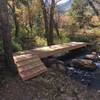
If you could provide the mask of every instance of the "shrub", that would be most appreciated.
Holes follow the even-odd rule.
[[[92,42],[96,40],[96,35],[92,34],[76,34],[74,35],[69,35],[69,37],[71,41],[82,42]]]
[[[47,44],[47,43],[46,39],[38,36],[35,37],[36,45],[39,46],[46,46]]]
[[[13,52],[16,52],[22,50],[21,44],[20,44],[17,42],[13,40],[12,42]]]
[[[21,45],[24,50],[30,49],[34,48],[34,47],[36,43],[34,39],[34,37],[25,37],[27,38],[23,37],[21,40]]]
[[[60,30],[60,38],[55,38],[54,43],[56,44],[60,44],[70,42],[70,39],[67,34],[64,30]]]
[[[16,41],[17,41],[18,45],[19,43],[20,45],[21,46],[23,50],[32,49],[35,45],[34,35],[35,33],[34,32],[30,32],[30,30],[28,30],[28,28],[24,26],[20,28],[20,34]]]

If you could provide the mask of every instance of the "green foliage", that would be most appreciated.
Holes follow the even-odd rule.
[[[17,42],[13,40],[12,42],[13,52],[21,51],[22,49],[21,44],[20,44]]]
[[[69,37],[71,41],[84,42],[91,42],[95,41],[97,37],[93,34],[76,34],[74,35],[69,35]]]
[[[34,38],[30,38],[32,37],[28,38],[23,38],[21,42],[23,42],[21,44],[23,49],[27,49],[25,50],[30,49],[31,49],[35,47],[35,42]]]
[[[40,33],[43,33],[43,28],[41,20],[41,12],[37,13],[34,17],[34,22],[33,29],[36,36],[39,35],[37,36],[42,36],[45,35]]]
[[[64,30],[61,30],[60,33],[60,38],[55,38],[55,39],[54,43],[56,44],[60,44],[70,42],[70,39],[67,34]]]
[[[35,45],[34,35],[34,31],[32,32],[30,32],[26,27],[22,27],[24,28],[21,28],[19,40],[20,45],[21,43],[22,49],[30,49],[34,47]]]
[[[71,15],[78,24],[79,24],[80,28],[82,28],[86,25],[90,23],[90,16],[91,16],[88,10],[90,8],[86,8],[88,7],[88,2],[83,0],[77,1],[79,0],[74,0],[74,2],[72,8],[69,13],[70,13],[70,17]]]
[[[47,44],[46,39],[42,37],[37,36],[35,37],[36,43],[36,45],[39,46],[46,46]]]

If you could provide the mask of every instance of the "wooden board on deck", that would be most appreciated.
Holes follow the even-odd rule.
[[[55,45],[50,46],[40,47],[33,49],[33,52],[37,53],[37,54],[40,58],[44,58],[50,56],[57,55],[55,54],[67,53],[71,50],[73,50],[83,47],[87,46],[87,43],[83,42],[69,42],[71,43],[67,43]]]
[[[37,55],[34,53],[30,51],[26,51],[22,52],[19,52],[15,54],[14,55],[14,60],[17,66],[17,67],[19,74],[23,80],[27,80],[36,76],[46,71],[47,71],[47,69],[43,63],[38,56],[39,55]]]

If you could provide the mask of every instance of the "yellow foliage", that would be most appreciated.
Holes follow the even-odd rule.
[[[22,10],[23,9],[20,9],[16,8],[16,14],[19,15],[21,14]]]
[[[47,44],[46,39],[38,36],[35,37],[36,43],[38,46],[46,46]]]

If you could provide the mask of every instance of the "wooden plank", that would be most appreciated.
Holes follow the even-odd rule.
[[[28,64],[37,63],[41,61],[38,59],[28,59],[30,60],[26,60],[21,62],[16,63],[18,67],[20,67],[26,65],[27,67]]]
[[[33,54],[34,55],[36,54],[32,52],[33,50],[34,49],[29,49],[31,50],[20,51],[16,53],[13,54],[13,56],[24,55],[29,54]]]
[[[16,63],[21,61],[25,61],[25,60],[38,58],[37,55],[28,54],[24,55],[26,54],[22,55],[20,55],[14,56],[14,61],[15,59]]]
[[[41,70],[39,70],[37,74],[37,72],[33,73],[30,73],[30,74],[26,76],[26,75],[21,74],[21,76],[23,80],[27,80],[37,76],[38,75],[39,75],[47,71],[47,69],[43,70],[45,69]]]
[[[44,64],[39,64],[33,68],[28,68],[25,70],[18,72],[21,74],[27,75],[28,74],[37,72],[42,69],[44,69]],[[31,65],[30,64],[30,66],[31,66]]]
[[[47,71],[47,69],[43,67],[42,67],[38,70],[34,69],[36,70],[35,72],[33,68],[32,70],[31,70],[20,74],[23,80],[26,80],[34,77],[41,74],[46,71]]]
[[[69,42],[71,43],[66,43],[62,44],[49,46],[45,47],[41,47],[34,49],[33,48],[33,52],[36,52],[39,57],[42,58],[49,57],[47,56],[52,56],[58,53],[62,53],[63,52],[64,53],[65,51],[65,53],[70,51],[71,50],[72,50],[83,47],[87,45],[87,43],[81,42]]]
[[[26,71],[32,69],[36,67],[41,66],[44,64],[42,63],[38,63],[34,65],[34,63],[30,64],[25,66],[23,66],[19,68],[18,69],[19,72]]]
[[[80,48],[85,46],[87,45],[82,44],[84,45],[76,45],[69,48],[68,50],[72,50]]]
[[[19,74],[23,80],[29,79],[38,75],[46,71],[47,71],[47,69],[43,63],[38,56],[39,55],[35,55],[37,54],[31,52],[31,53],[30,55],[30,50],[29,52],[25,53],[27,52],[23,53],[25,52],[19,53],[14,55],[14,60],[17,66],[17,67]]]

